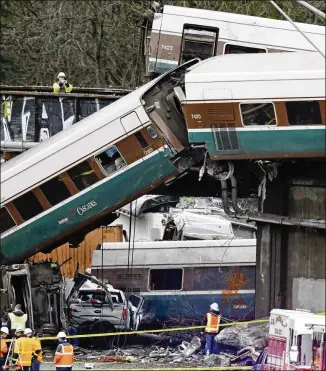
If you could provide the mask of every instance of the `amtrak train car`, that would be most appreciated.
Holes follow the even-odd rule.
[[[271,53],[280,52],[307,51],[315,51],[314,47],[287,21],[274,19],[201,9],[165,5],[161,14],[158,9],[150,10],[145,15],[143,26],[143,41],[147,72],[155,75],[165,72],[193,58],[205,59],[220,55],[231,54]],[[297,25],[320,49],[325,50],[325,26],[297,23]]]
[[[184,325],[196,323],[200,324],[204,315],[212,302],[218,302],[222,316],[231,319],[254,319],[255,296],[256,239],[236,239],[225,240],[179,241],[135,242],[132,252],[132,267],[128,265],[129,244],[125,242],[113,243],[105,243],[93,252],[92,267],[92,274],[104,279],[115,287],[123,290],[138,293],[144,298],[142,325]]]
[[[164,122],[152,123],[144,106],[143,95],[150,86],[159,86],[160,77],[81,121],[70,128],[45,141],[1,166],[1,207],[0,211],[1,229],[1,263],[19,262],[36,252],[56,247],[67,241],[76,246],[88,232],[101,225],[112,223],[111,212],[161,184],[171,182],[187,170],[195,159],[190,152],[186,124],[179,128],[171,116],[168,126]],[[199,61],[192,61],[170,73],[164,88],[172,91],[176,80],[180,80],[186,68]]]
[[[205,143],[211,159],[215,160],[319,158],[325,157],[325,59],[318,53],[299,52],[295,53],[285,53],[238,55],[228,55],[205,60],[191,68],[185,76],[185,91],[179,91],[179,97],[187,124],[190,142],[195,143]]]

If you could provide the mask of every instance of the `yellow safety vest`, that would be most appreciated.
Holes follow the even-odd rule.
[[[37,360],[40,362],[42,362],[42,354],[41,343],[39,339],[35,337],[32,337],[31,340],[32,340],[33,350],[33,355],[37,356]],[[38,350],[41,350],[40,353],[36,354],[35,352]]]
[[[8,314],[9,317],[11,322],[11,330],[17,330],[15,329],[20,328],[25,331],[27,319],[27,315],[25,314],[22,316],[18,316],[11,312],[11,313]]]
[[[212,334],[218,333],[219,329],[220,319],[220,314],[219,316],[215,316],[210,313],[208,313],[206,314],[207,318],[207,324],[205,330],[206,333],[214,333]]]
[[[18,338],[15,342],[14,349],[14,354],[18,355],[18,359],[13,359],[14,362],[16,362],[16,367],[19,367],[20,365],[25,366],[31,366],[32,361],[33,347],[33,343],[31,338],[21,337],[22,338]]]

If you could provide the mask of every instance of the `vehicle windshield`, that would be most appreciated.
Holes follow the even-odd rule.
[[[105,294],[105,292],[101,291],[100,291],[83,290],[78,292],[78,296],[77,297],[81,302],[90,303],[96,303],[109,304],[109,302],[108,298]],[[122,295],[118,292],[110,292],[112,299],[113,303],[123,303]]]

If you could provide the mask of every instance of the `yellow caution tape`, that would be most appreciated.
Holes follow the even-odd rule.
[[[135,334],[154,333],[170,332],[181,331],[185,331],[201,329],[205,328],[207,326],[194,326],[190,327],[171,328],[151,330],[132,331],[120,332],[116,332],[96,334],[90,334],[78,335],[68,336],[66,337],[71,339],[76,338],[103,337],[114,336],[131,335]],[[220,324],[220,327],[236,325],[240,325],[256,323],[268,322],[268,319],[261,319],[257,320],[242,322],[235,322],[223,324]],[[37,339],[41,341],[46,340],[57,340],[57,337],[42,337]]]
[[[103,333],[97,334],[71,335],[67,336],[67,338],[72,339],[76,338],[105,337],[113,336],[132,335],[136,334],[157,333],[183,331],[197,330],[205,328],[207,326],[194,326],[190,327],[171,328],[151,330],[132,331],[120,332]],[[269,321],[268,317],[267,319],[261,319],[249,321],[239,322],[235,322],[220,324],[220,327],[224,327],[236,325],[243,325],[257,323],[265,323]],[[57,337],[41,337],[37,339],[41,341],[48,340],[57,340]],[[317,315],[325,315],[326,312],[321,312],[319,313],[314,313]],[[11,338],[5,341],[10,343]]]

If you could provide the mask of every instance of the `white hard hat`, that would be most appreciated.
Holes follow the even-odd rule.
[[[8,336],[9,332],[9,329],[6,327],[1,327],[0,333],[1,332],[2,333],[6,333]]]
[[[63,72],[59,72],[57,78],[62,77],[66,77],[65,73]]]
[[[27,335],[34,333],[33,332],[30,328],[26,328],[24,331],[24,334]]]
[[[66,336],[65,332],[61,331],[57,334],[57,338],[59,339],[60,338],[66,338]]]
[[[219,307],[217,303],[212,303],[210,306],[211,309],[215,311],[219,311]]]
[[[21,328],[17,328],[15,332],[15,334],[22,333],[24,332],[24,329]]]

